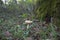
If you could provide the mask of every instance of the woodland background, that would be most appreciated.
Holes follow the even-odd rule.
[[[48,40],[46,39],[51,40],[60,40],[59,37],[60,39],[60,0],[3,0],[5,1],[1,0],[0,1],[0,40]],[[29,27],[31,28],[27,29],[26,28],[27,24],[24,24],[25,20],[27,20],[28,19],[33,21],[32,25],[31,23]]]

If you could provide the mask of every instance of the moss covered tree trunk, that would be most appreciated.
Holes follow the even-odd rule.
[[[53,19],[55,26],[56,24],[59,28],[60,26],[60,0],[57,0],[56,7],[56,12],[55,10],[56,13],[54,15],[54,21]]]

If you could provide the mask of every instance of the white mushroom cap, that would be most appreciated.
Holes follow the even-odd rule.
[[[26,20],[25,20],[25,21],[26,24],[30,24],[34,21]]]

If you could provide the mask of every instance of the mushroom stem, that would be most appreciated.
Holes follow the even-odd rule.
[[[27,29],[29,29],[29,24],[27,24]]]

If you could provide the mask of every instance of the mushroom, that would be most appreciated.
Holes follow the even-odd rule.
[[[27,24],[27,29],[29,29],[29,24],[30,24],[34,21],[29,20],[25,20],[25,24]]]

